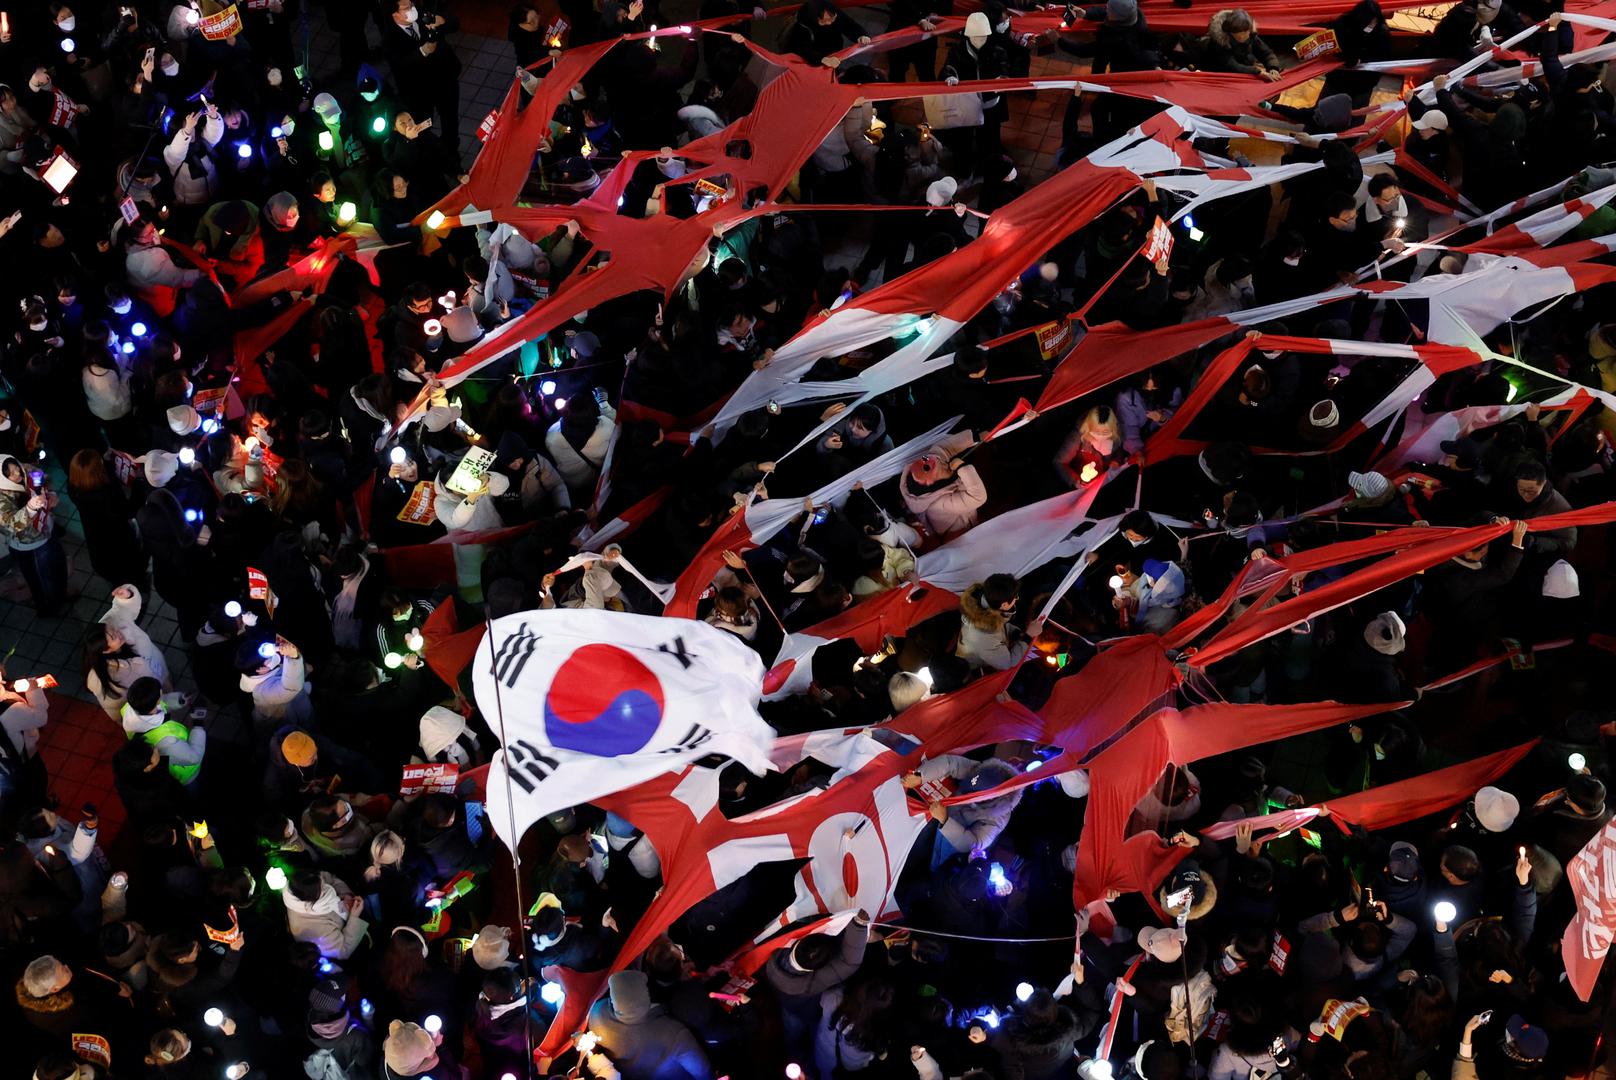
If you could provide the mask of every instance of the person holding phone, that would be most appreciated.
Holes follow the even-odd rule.
[[[37,615],[43,618],[55,617],[66,597],[66,557],[59,538],[55,533],[54,510],[60,498],[47,486],[43,470],[25,471],[19,460],[10,455],[0,455],[0,525],[14,561],[26,580]]]
[[[11,788],[0,794],[0,819],[9,820],[8,814],[23,807],[42,803],[47,793],[49,780],[46,764],[38,752],[40,734],[48,720],[48,706],[43,687],[37,679],[26,679],[26,690],[21,681],[13,679],[4,666],[0,664],[0,771],[10,775]]]

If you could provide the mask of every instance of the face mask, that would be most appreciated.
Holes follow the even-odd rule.
[[[74,31],[76,27],[76,16],[69,16],[61,20],[57,24],[61,32],[66,33],[70,33]]]
[[[40,321],[36,323],[31,322],[29,325],[29,330],[33,332],[41,332],[45,330],[47,325],[46,321]]]
[[[1006,19],[995,25],[994,29],[996,33],[1003,34],[1010,28],[1010,21]]]
[[[419,17],[418,10],[412,6],[405,10],[404,14],[406,22],[413,24],[417,22]]]
[[[179,71],[179,66],[177,62],[171,62],[161,65],[162,74],[168,77],[173,77],[177,75]]]
[[[1288,266],[1294,267],[1298,266],[1302,258],[1299,256],[1287,256],[1282,259],[1283,263]]]
[[[1366,25],[1363,32],[1366,34],[1373,34],[1379,24],[1376,22],[1372,22]]]
[[[374,102],[379,96],[379,91],[361,91],[361,97],[368,103]]]
[[[36,80],[31,79],[29,84],[32,89],[38,92],[47,91],[51,89],[51,81],[49,76],[44,76]]]
[[[113,309],[116,314],[123,315],[128,313],[132,308],[132,301],[127,298],[117,302],[113,305]]]
[[[569,91],[569,99],[573,101],[583,101],[586,95],[583,90],[577,86],[573,86]]]
[[[1012,168],[1006,175],[1003,182],[1007,183],[1015,181],[1018,175],[1018,171],[1016,168]]]
[[[279,68],[270,68],[266,74],[266,82],[272,87],[279,87],[282,83],[283,76]]]

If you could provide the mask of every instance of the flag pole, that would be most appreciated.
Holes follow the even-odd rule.
[[[509,825],[509,850],[511,858],[516,906],[516,924],[515,931],[519,944],[520,969],[525,975],[529,974],[525,917],[526,907],[523,899],[519,849],[522,833],[518,826],[514,810],[514,799],[508,773],[510,767],[500,680],[495,667],[499,651],[494,639],[492,623],[485,612],[485,640],[489,643],[490,657],[490,671],[495,695],[500,750],[507,772],[505,787],[505,799]],[[531,1010],[525,1005],[522,1009],[527,1068],[533,1067],[534,1044]]]

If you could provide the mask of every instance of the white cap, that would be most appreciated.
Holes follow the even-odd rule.
[[[166,410],[167,423],[172,433],[181,436],[189,435],[197,431],[201,425],[201,419],[195,408],[188,404],[174,405]]]
[[[953,201],[958,189],[958,182],[952,176],[943,176],[928,186],[926,193],[927,203],[934,207],[941,207],[950,205]]]
[[[1550,566],[1545,575],[1541,590],[1544,597],[1559,599],[1577,598],[1580,594],[1579,580],[1575,568],[1562,558]]]
[[[985,13],[978,11],[971,14],[967,19],[963,29],[964,36],[968,38],[981,38],[986,39],[992,35],[992,25]]]
[[[1506,831],[1512,826],[1520,811],[1520,802],[1513,794],[1493,786],[1487,786],[1478,790],[1474,799],[1475,814],[1479,823],[1490,832],[1500,833]]]
[[[1428,110],[1417,119],[1413,121],[1411,126],[1418,130],[1425,130],[1446,131],[1449,126],[1449,119],[1442,110],[1433,108]]]

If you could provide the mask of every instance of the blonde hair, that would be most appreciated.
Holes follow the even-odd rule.
[[[364,876],[371,881],[377,880],[385,867],[399,863],[403,858],[406,848],[404,839],[397,833],[384,829],[375,835],[370,844],[371,866],[366,869]]]

